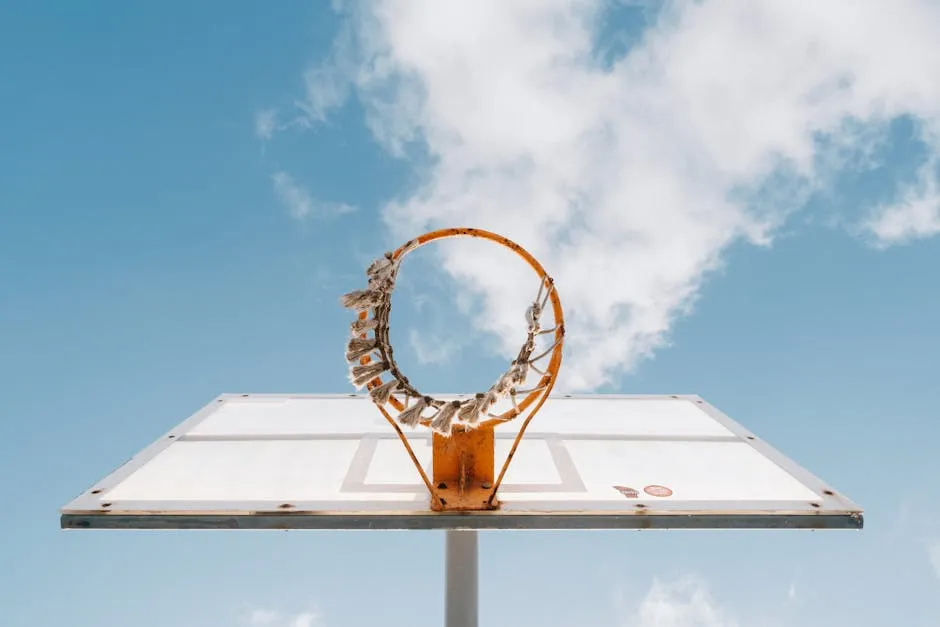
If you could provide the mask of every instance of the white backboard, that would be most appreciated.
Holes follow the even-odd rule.
[[[551,397],[529,427],[499,492],[500,509],[486,512],[442,513],[430,511],[428,493],[397,436],[366,395],[222,395],[64,507],[60,523],[66,528],[388,529],[814,528],[862,528],[860,508],[697,396],[568,395]],[[520,426],[513,421],[496,429],[496,464],[499,469]],[[431,435],[424,429],[405,433],[430,476]]]

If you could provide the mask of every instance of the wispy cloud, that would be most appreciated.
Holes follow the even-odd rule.
[[[928,558],[936,576],[940,581],[940,537],[927,542],[926,549]]]
[[[719,605],[712,596],[703,581],[689,577],[668,583],[656,580],[635,613],[627,617],[622,627],[738,627],[738,622],[732,618]]]
[[[940,233],[940,191],[937,180],[938,158],[931,159],[920,168],[916,182],[903,188],[897,202],[877,208],[872,218],[865,225],[877,238],[881,246],[909,242],[913,240],[930,237]]]
[[[351,92],[356,70],[355,66],[354,35],[351,24],[345,23],[334,40],[330,57],[322,62],[312,66],[305,71],[303,77],[305,91],[304,98],[294,103],[304,114],[296,122],[308,127],[325,121],[330,112],[343,104]],[[340,2],[333,2],[333,10],[339,12],[344,8]]]
[[[294,616],[291,620],[290,627],[313,627],[318,624],[321,624],[318,619],[317,615],[312,612],[304,612]]]
[[[247,623],[252,627],[321,627],[325,624],[320,621],[318,614],[316,612],[309,610],[296,613],[286,613],[268,609],[254,609],[248,616]]]
[[[411,329],[409,335],[410,344],[420,364],[438,364],[447,362],[459,352],[461,344],[448,335],[421,332]]]
[[[271,175],[276,195],[293,218],[302,219],[314,216],[321,217],[332,215],[343,214],[355,211],[354,207],[341,203],[328,203],[317,200],[302,186],[295,181],[291,176],[284,172],[280,171]]]
[[[903,115],[915,120],[928,154],[940,155],[940,44],[940,5],[930,0],[782,3],[776,0],[674,0],[656,4],[659,18],[626,54],[614,60],[596,58],[597,34],[612,3],[581,1],[429,3],[413,0],[355,2],[330,60],[306,74],[309,117],[320,120],[344,99],[353,80],[374,136],[396,155],[415,142],[432,158],[420,160],[421,185],[383,209],[386,224],[396,237],[407,239],[427,228],[468,224],[500,231],[531,249],[555,277],[569,318],[564,389],[592,389],[612,381],[664,344],[673,321],[690,311],[708,274],[722,265],[726,249],[737,241],[766,246],[812,193],[831,185],[840,166],[864,167],[890,122]],[[500,336],[507,357],[518,343],[518,304],[505,294],[531,286],[499,262],[441,246],[442,267],[483,303],[478,325]],[[868,225],[883,242],[935,233],[936,174],[925,171],[922,185]]]
[[[274,625],[277,621],[279,616],[278,613],[272,610],[262,609],[255,609],[250,614],[248,620],[249,624],[254,626],[263,627]]]
[[[342,104],[345,100],[350,88],[349,80],[334,68],[327,65],[321,65],[307,70],[304,75],[304,79],[306,95],[305,99],[297,102],[297,106],[305,115],[306,125],[312,125],[324,121],[331,110]]]
[[[267,141],[271,139],[277,129],[278,119],[278,111],[273,108],[268,108],[257,112],[255,118],[255,136],[262,141]]]

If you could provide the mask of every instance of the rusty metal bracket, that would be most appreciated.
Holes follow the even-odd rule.
[[[469,430],[461,427],[448,438],[434,433],[432,437],[432,477],[438,499],[432,499],[431,506],[434,511],[471,511],[498,508],[498,502],[493,502],[495,471],[495,434],[493,428],[487,427]]]

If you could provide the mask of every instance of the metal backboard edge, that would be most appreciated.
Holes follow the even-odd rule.
[[[462,514],[433,513],[385,514],[333,514],[294,512],[288,513],[262,513],[245,515],[208,514],[204,515],[122,514],[76,513],[62,515],[62,527],[68,529],[190,529],[222,530],[227,529],[250,530],[485,530],[659,530],[672,529],[800,529],[807,530],[862,529],[862,515],[854,512],[815,514],[721,514],[649,515],[576,512],[568,514],[528,514],[495,512]]]

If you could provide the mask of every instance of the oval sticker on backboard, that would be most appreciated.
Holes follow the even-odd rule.
[[[668,497],[673,495],[673,491],[669,488],[661,485],[649,485],[644,488],[644,492],[652,496],[659,497]]]
[[[618,486],[612,486],[621,493],[624,497],[629,498],[638,498],[638,491],[632,488],[624,486]]]

